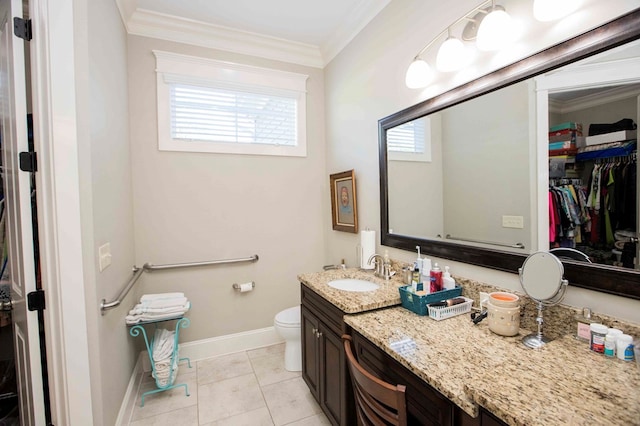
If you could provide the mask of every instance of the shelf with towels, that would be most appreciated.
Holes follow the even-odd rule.
[[[182,361],[186,361],[189,368],[192,368],[189,357],[179,358],[179,347],[178,342],[180,329],[190,326],[190,320],[181,315],[174,318],[165,318],[157,320],[145,321],[130,326],[129,335],[136,337],[142,334],[151,365],[152,375],[155,379],[156,389],[151,390],[143,393],[141,397],[141,407],[144,407],[144,400],[147,395],[160,392],[179,387],[184,387],[186,396],[190,395],[186,383],[175,384],[178,368],[178,363]],[[163,322],[176,321],[175,327],[175,331],[170,331],[158,328],[158,324]],[[159,353],[168,352],[168,356],[160,359],[154,359],[154,350],[157,345],[162,345]],[[154,325],[154,332],[153,337],[149,338],[144,325]]]

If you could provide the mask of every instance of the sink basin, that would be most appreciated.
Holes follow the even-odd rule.
[[[379,285],[375,283],[369,281],[357,279],[341,279],[328,282],[329,287],[331,287],[339,290],[355,292],[365,292],[377,290],[379,287]]]

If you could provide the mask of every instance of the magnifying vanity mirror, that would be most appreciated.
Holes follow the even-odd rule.
[[[379,120],[381,235],[383,245],[411,251],[420,245],[422,252],[438,257],[515,273],[531,253],[565,247],[562,242],[554,246],[549,236],[549,128],[560,121],[577,121],[577,110],[567,107],[576,97],[584,101],[619,93],[632,108],[619,113],[640,123],[640,8],[609,23],[447,92]],[[625,239],[618,247],[596,247],[609,258],[614,258],[626,242],[633,252],[631,263],[622,267],[622,262],[599,262],[592,252],[579,256],[560,256],[565,276],[573,285],[598,291],[640,299],[640,279],[638,227],[637,165],[632,155],[635,180],[632,225],[618,234]],[[589,123],[617,121],[610,117],[594,118],[590,112],[580,112],[586,130]],[[588,174],[600,160],[584,162],[584,184],[588,184]],[[412,142],[412,156],[402,144],[408,137]],[[614,111],[608,104],[601,109]]]
[[[537,303],[538,313],[536,320],[537,324],[537,332],[526,336],[523,339],[524,345],[531,348],[540,348],[550,340],[543,335],[543,316],[542,311],[545,306],[552,306],[560,303],[565,293],[568,281],[563,278],[564,274],[564,269],[562,264],[557,257],[547,252],[537,252],[528,256],[523,265],[519,270],[520,281],[523,289],[528,296]]]

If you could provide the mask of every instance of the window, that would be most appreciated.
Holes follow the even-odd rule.
[[[430,122],[428,117],[423,118],[417,119],[387,130],[387,144],[389,160],[396,161],[416,161],[431,162]]]
[[[154,51],[157,63],[159,150],[294,156],[306,156],[306,75],[229,63],[163,52]]]

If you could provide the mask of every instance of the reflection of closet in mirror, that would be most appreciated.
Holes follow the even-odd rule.
[[[595,59],[560,72],[556,76],[573,77],[571,90],[549,91],[549,129],[555,130],[549,133],[549,248],[563,247],[574,248],[586,254],[593,263],[638,269],[638,252],[637,141],[635,127],[639,120],[640,83],[625,80],[625,84],[614,84],[616,77],[609,83],[579,85],[585,72],[605,73],[613,67],[619,69],[637,65],[638,48],[633,46],[610,53],[603,59]],[[574,127],[561,131],[562,127]]]

